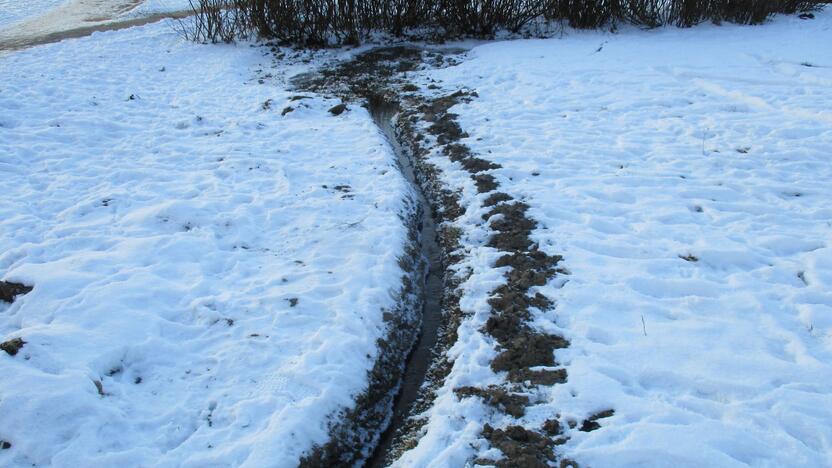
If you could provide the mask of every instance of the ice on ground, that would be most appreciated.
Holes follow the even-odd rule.
[[[540,223],[533,236],[549,254],[562,254],[571,275],[540,290],[558,302],[556,311],[537,314],[537,325],[566,335],[572,346],[556,355],[569,371],[569,381],[531,399],[537,402],[521,422],[537,429],[547,417],[576,424],[595,412],[614,408],[615,415],[600,421],[602,428],[592,432],[569,431],[570,441],[559,451],[586,466],[832,466],[832,165],[829,158],[832,131],[832,11],[809,21],[783,16],[762,27],[704,25],[692,29],[624,30],[617,34],[571,31],[562,38],[493,43],[474,48],[459,66],[422,73],[423,84],[440,79],[446,89],[470,88],[480,97],[453,108],[474,152],[503,167],[492,172],[505,192],[530,204],[530,215]],[[456,360],[420,443],[401,460],[402,466],[451,466],[474,455],[482,422],[495,422],[486,409],[469,399],[459,403],[450,390],[456,385],[490,383],[489,357],[494,343],[477,331],[486,317],[487,271],[495,259],[486,252],[469,262],[477,281],[468,281],[461,306],[472,314],[453,352]],[[450,186],[461,187],[466,201],[482,197],[457,165],[437,156]],[[472,229],[464,240],[471,249],[482,241]]]
[[[0,453],[1,466],[289,466],[314,444],[327,442],[329,417],[350,406],[355,395],[364,390],[384,329],[383,312],[395,303],[402,274],[398,261],[408,234],[402,219],[409,190],[387,145],[364,109],[356,107],[336,118],[326,111],[338,101],[316,98],[292,101],[284,83],[265,72],[273,58],[266,48],[240,46],[201,46],[183,41],[168,24],[162,23],[29,49],[0,57],[0,192],[0,279],[34,285],[34,290],[0,312],[0,342],[20,337],[27,343],[14,358],[0,351],[0,439],[12,445]]]

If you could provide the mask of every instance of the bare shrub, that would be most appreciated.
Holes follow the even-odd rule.
[[[499,30],[519,31],[528,23],[538,18],[564,22],[575,28],[593,28],[629,24],[652,28],[664,25],[687,27],[706,21],[760,24],[776,13],[792,13],[822,8],[823,2],[817,0],[189,0],[196,17],[185,35],[197,41],[230,42],[237,38],[250,35],[308,46],[325,46],[331,44],[357,44],[372,31],[382,31],[397,36],[407,36],[411,31],[428,30],[445,37],[474,36],[487,37]]]
[[[194,14],[190,23],[185,20],[179,20],[179,30],[188,39],[200,42],[231,42],[245,34],[249,27],[248,23],[247,8],[242,8],[244,1],[240,0],[189,0],[189,5]]]
[[[517,32],[528,22],[543,15],[546,10],[546,2],[537,0],[439,0],[436,5],[437,19],[444,30],[453,35],[464,35],[485,36],[493,34],[498,29],[507,29],[513,32]]]

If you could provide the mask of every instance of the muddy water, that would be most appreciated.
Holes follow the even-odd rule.
[[[372,457],[365,464],[369,467],[382,467],[397,429],[404,423],[423,383],[429,366],[432,360],[432,352],[442,320],[441,299],[443,291],[443,283],[444,269],[441,258],[440,248],[437,241],[436,226],[431,214],[432,210],[417,181],[412,162],[398,141],[393,121],[398,109],[397,104],[377,99],[371,99],[369,105],[370,112],[377,125],[381,129],[396,155],[400,169],[418,195],[423,214],[420,230],[420,244],[422,252],[428,263],[424,291],[422,320],[419,338],[408,358],[400,390],[396,398],[390,425],[382,435],[379,443]]]

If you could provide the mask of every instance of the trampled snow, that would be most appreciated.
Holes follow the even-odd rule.
[[[567,427],[608,408],[616,412],[591,433],[568,429],[569,441],[559,452],[585,466],[832,466],[832,75],[832,11],[811,20],[783,16],[762,27],[705,25],[689,29],[624,30],[617,34],[570,31],[561,38],[490,43],[474,48],[459,66],[421,73],[423,85],[438,79],[446,90],[468,88],[480,96],[452,109],[469,138],[462,140],[478,155],[503,166],[492,171],[503,191],[530,204],[529,214],[540,223],[533,236],[548,254],[561,254],[570,272],[540,290],[558,302],[555,310],[536,315],[539,328],[566,335],[572,346],[555,354],[569,374],[568,382],[529,397],[535,403],[521,422],[531,429],[556,416]],[[456,360],[418,445],[400,460],[400,466],[457,466],[475,455],[500,456],[485,450],[479,431],[485,421],[499,426],[513,422],[471,398],[459,401],[451,390],[462,385],[485,385],[498,382],[487,365],[494,354],[494,341],[479,331],[488,315],[487,295],[497,280],[491,273],[496,252],[482,246],[483,229],[469,227],[463,240],[471,255],[467,265],[473,272],[460,305],[473,316],[460,329],[460,341],[451,352]],[[464,200],[482,198],[462,168],[440,155],[434,158],[450,187],[462,187]],[[481,223],[482,210],[468,210],[460,225]]]
[[[383,311],[395,303],[402,274],[398,261],[408,234],[402,218],[409,208],[410,189],[396,167],[392,153],[365,110],[356,106],[336,118],[326,111],[339,101],[315,97],[290,102],[285,83],[267,72],[272,56],[265,47],[195,45],[180,38],[167,23],[159,24],[24,50],[0,57],[0,277],[33,285],[35,290],[0,309],[0,342],[20,337],[27,343],[14,358],[0,351],[0,439],[12,445],[0,453],[1,466],[288,466],[313,444],[327,442],[329,417],[351,405],[354,396],[365,389],[383,327]],[[298,72],[317,65],[313,62],[294,66]]]

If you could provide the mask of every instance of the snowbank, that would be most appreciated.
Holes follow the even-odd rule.
[[[0,351],[0,439],[12,445],[0,453],[0,465],[113,466],[283,466],[295,464],[305,450],[327,441],[330,417],[349,406],[365,386],[376,356],[376,342],[385,332],[384,313],[396,304],[402,275],[398,260],[407,238],[408,185],[395,166],[394,157],[365,110],[356,106],[336,118],[326,111],[338,101],[313,98],[292,101],[283,81],[266,70],[272,58],[267,49],[241,46],[201,46],[182,41],[167,23],[162,23],[29,49],[0,57],[0,192],[0,279],[34,285],[34,290],[10,305],[0,305],[0,342],[20,337],[27,343],[14,358]],[[291,69],[300,70],[317,65],[301,55]]]
[[[809,21],[784,16],[763,27],[705,25],[687,30],[624,31],[617,34],[572,32],[558,39],[499,42],[476,47],[459,66],[421,73],[422,85],[438,79],[446,89],[470,88],[480,97],[452,108],[468,138],[462,140],[478,155],[503,167],[492,171],[503,191],[530,204],[529,215],[540,223],[533,235],[545,252],[564,255],[569,281],[553,281],[539,291],[558,302],[555,311],[536,314],[539,329],[566,335],[572,346],[555,354],[570,374],[567,383],[529,394],[533,405],[519,423],[538,429],[547,418],[558,417],[570,438],[560,453],[588,466],[823,466],[832,464],[832,169],[829,159],[832,137],[832,14],[826,12]],[[499,383],[487,365],[494,355],[494,341],[480,332],[489,311],[485,301],[494,281],[494,252],[481,248],[484,229],[469,228],[464,237],[471,276],[460,304],[470,315],[451,354],[456,360],[418,446],[400,459],[400,466],[458,466],[483,448],[478,434],[484,422],[502,425],[518,422],[494,413],[473,399],[458,400],[451,390],[461,385]],[[435,154],[448,186],[461,188],[466,207],[483,199],[459,165]],[[609,409],[616,411],[593,432],[580,432],[576,425],[592,414]],[[482,212],[470,209],[463,221],[475,223]]]

